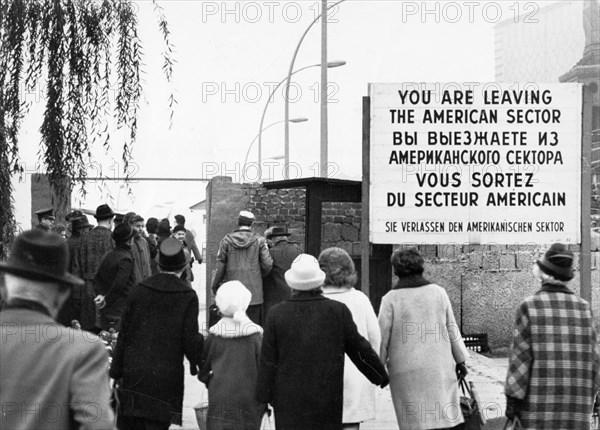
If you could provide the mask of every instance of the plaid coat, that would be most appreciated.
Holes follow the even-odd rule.
[[[516,312],[516,323],[505,388],[505,395],[521,400],[517,412],[524,429],[565,430],[590,429],[590,424],[595,395],[599,390],[600,351],[596,342],[596,332],[589,304],[564,286],[544,284],[539,291],[522,302]]]

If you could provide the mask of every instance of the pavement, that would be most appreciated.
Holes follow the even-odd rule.
[[[505,406],[505,398],[503,392],[503,388],[508,362],[508,358],[491,358],[472,351],[471,356],[467,363],[469,371],[467,379],[472,381],[477,392],[484,416],[487,421],[484,430],[502,430],[505,422],[504,414]],[[172,425],[170,429],[194,430],[199,429],[194,408],[199,405],[206,405],[208,398],[207,391],[204,385],[189,373],[186,366],[185,388],[183,408],[183,426]],[[389,386],[384,389],[377,390],[376,399],[376,416],[375,420],[362,423],[360,427],[363,430],[384,430],[399,429],[391,397]],[[195,279],[193,285],[198,294],[200,302],[200,312],[199,321],[201,325],[205,321],[206,309],[204,287],[205,267],[196,265],[194,273]],[[275,429],[273,419],[264,418],[262,430],[268,430]]]

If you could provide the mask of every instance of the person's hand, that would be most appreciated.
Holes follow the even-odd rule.
[[[505,415],[507,419],[512,420],[516,417],[518,417],[520,408],[521,400],[512,397],[506,396],[506,408]]]
[[[106,306],[105,297],[104,295],[97,295],[94,299],[94,303],[97,309],[99,310],[105,307]]]
[[[389,378],[387,375],[379,386],[380,386],[381,389],[382,387],[382,389],[386,387],[389,383]]]
[[[468,371],[464,361],[460,363],[457,363],[455,368],[457,376],[458,379],[462,379],[465,378],[468,373]]]

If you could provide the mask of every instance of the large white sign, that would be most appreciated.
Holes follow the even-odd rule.
[[[582,98],[581,84],[422,83],[369,84],[370,106],[370,238],[373,243],[408,243],[441,244],[458,243],[515,244],[560,242],[575,244],[580,242],[580,185]]]

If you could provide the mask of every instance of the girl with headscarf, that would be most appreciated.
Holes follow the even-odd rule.
[[[230,281],[221,285],[216,294],[215,301],[223,318],[209,329],[209,334],[205,342],[201,359],[202,366],[198,378],[207,385],[209,398],[207,425],[209,430],[259,430],[266,405],[255,400],[258,366],[263,331],[261,327],[250,320],[246,313],[251,299],[251,293],[240,281]]]

